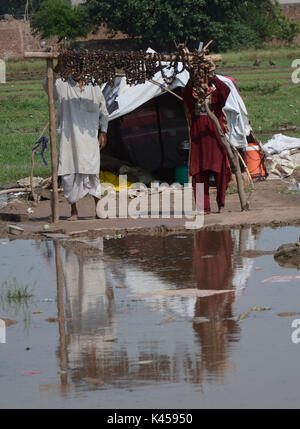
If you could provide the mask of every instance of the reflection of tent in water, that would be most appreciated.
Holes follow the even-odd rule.
[[[119,173],[119,168],[125,163],[142,168],[152,173],[155,178],[170,181],[175,181],[175,168],[187,163],[189,134],[183,102],[165,90],[162,76],[159,71],[152,80],[160,85],[149,82],[131,87],[127,85],[124,77],[116,78],[113,89],[107,84],[102,88],[110,115],[110,123],[108,133],[108,139],[109,143],[102,154],[101,163],[101,169]],[[248,121],[246,108],[233,79],[221,75],[217,76],[229,86],[231,91],[224,109],[228,119],[230,141],[237,147],[247,147],[247,142],[246,136],[250,135],[251,128]],[[177,75],[175,80],[168,88],[179,95],[189,79],[189,74],[186,70]],[[123,161],[119,163],[105,155],[109,155]],[[165,73],[171,76],[172,69],[165,68]],[[139,178],[139,173],[131,179]],[[144,182],[150,182],[150,178]]]
[[[233,303],[245,287],[251,268],[248,259],[243,257],[243,251],[255,247],[255,238],[251,231],[201,231],[192,236],[156,238],[150,236],[146,245],[141,245],[141,239],[132,235],[118,241],[118,247],[113,239],[105,242],[105,256],[113,256],[105,262],[100,256],[92,257],[82,256],[70,249],[66,249],[63,271],[66,294],[66,341],[61,341],[60,354],[63,358],[61,368],[66,371],[67,361],[74,382],[85,381],[85,377],[92,377],[91,382],[109,384],[113,382],[138,383],[155,380],[177,382],[181,380],[201,384],[205,378],[212,375],[222,381],[232,368],[230,361],[232,342],[238,341],[240,333],[239,325],[233,318]],[[203,298],[174,296],[132,297],[149,291],[172,290],[196,287],[200,290],[237,289],[237,293],[226,293]],[[103,250],[103,242],[101,237],[89,243],[99,249]],[[129,250],[134,247],[140,249],[136,257],[131,257]],[[140,366],[134,364],[139,361],[150,363]]]

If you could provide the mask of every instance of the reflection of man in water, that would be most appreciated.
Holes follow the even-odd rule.
[[[222,375],[228,367],[228,361],[229,353],[228,346],[230,342],[236,341],[239,330],[238,326],[235,321],[228,319],[233,317],[232,308],[234,300],[234,293],[225,293],[199,299],[197,299],[195,307],[195,317],[206,317],[210,322],[200,324],[194,323],[193,327],[199,336],[202,347],[202,359],[200,373],[201,378],[204,370]],[[232,284],[233,270],[232,264],[233,244],[230,230],[221,232],[205,231],[195,233],[194,263],[198,289],[227,290],[233,288]]]
[[[104,262],[100,257],[91,257],[83,256],[67,249],[66,254],[66,260],[64,266],[64,273],[66,292],[66,317],[72,320],[67,322],[68,334],[68,356],[70,364],[76,372],[79,371],[79,378],[83,376],[99,377],[102,370],[100,357],[103,357],[106,348],[110,346],[112,338],[115,336],[115,315],[114,296],[112,288],[106,285],[106,280]],[[103,238],[99,238],[92,243],[97,247],[101,249],[103,245]]]

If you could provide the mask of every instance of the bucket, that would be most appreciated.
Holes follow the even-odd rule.
[[[175,174],[176,178],[176,182],[181,183],[179,184],[183,185],[189,181],[188,166],[186,165],[181,165],[177,167],[176,166]]]
[[[260,150],[259,146],[254,143],[249,143],[248,146],[244,152],[244,159],[247,166],[250,174],[252,178],[262,177],[266,177],[267,175],[266,169],[264,163],[262,154]]]

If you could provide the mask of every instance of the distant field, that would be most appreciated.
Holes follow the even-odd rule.
[[[300,47],[288,48],[276,48],[256,51],[252,50],[236,53],[227,53],[223,55],[223,60],[218,66],[218,72],[232,76],[237,79],[238,84],[248,110],[249,118],[253,125],[254,132],[264,144],[274,134],[280,132],[287,135],[300,137],[300,84],[296,85],[292,83],[291,78],[293,70],[291,66],[292,61],[300,56]],[[35,60],[20,61],[10,60],[7,64],[7,84],[0,85],[0,161],[1,165],[0,174],[0,186],[23,177],[29,176],[31,161],[31,150],[35,142],[48,120],[48,113],[47,98],[40,84],[45,73],[45,61]],[[36,157],[34,174],[46,177],[51,174],[50,168],[45,166],[40,157]],[[260,62],[258,67],[252,66],[256,60]],[[50,153],[48,149],[46,157],[50,163]],[[270,60],[276,65],[269,65]]]

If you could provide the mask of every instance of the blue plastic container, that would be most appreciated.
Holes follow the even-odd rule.
[[[188,166],[186,165],[181,165],[177,167],[176,168],[175,173],[176,181],[182,185],[183,185],[186,183],[188,183],[189,177],[188,170]]]

